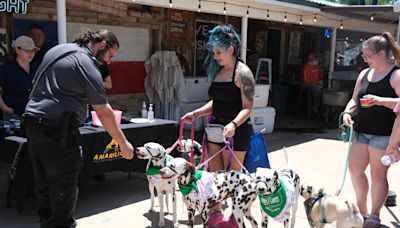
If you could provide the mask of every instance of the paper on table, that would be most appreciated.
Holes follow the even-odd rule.
[[[142,123],[152,123],[156,121],[154,120],[149,120],[146,118],[132,118],[131,117],[130,122],[139,124]]]

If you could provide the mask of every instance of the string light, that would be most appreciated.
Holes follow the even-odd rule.
[[[374,15],[372,14],[370,18],[371,21],[375,20],[374,19]]]
[[[313,22],[316,23],[317,21],[317,16],[320,16],[328,19],[334,21],[340,21],[340,29],[343,29],[343,19],[338,19],[330,18],[329,16],[322,14],[300,15],[295,13],[291,13],[286,11],[284,11],[284,22],[288,22],[288,18],[287,14],[295,16],[300,16],[300,19],[299,24],[302,25],[303,23],[302,17],[304,16],[307,18],[314,16],[313,18]],[[246,16],[250,18],[250,8],[257,9],[262,11],[266,10],[263,8],[253,7],[249,5],[247,7]],[[223,14],[226,15],[227,13],[227,5],[226,1],[224,1]],[[201,0],[199,0],[198,5],[198,13],[202,12]],[[270,10],[266,8],[267,14],[267,18],[268,22],[271,18],[270,17]],[[245,6],[233,3],[229,3],[228,1],[228,4],[237,6],[241,7]],[[172,0],[169,0],[169,5],[172,9],[173,5],[173,4]],[[374,19],[374,14],[375,13],[371,14],[370,19],[372,22]],[[272,12],[281,13],[283,12],[281,11],[276,11],[272,10]],[[205,1],[213,2],[216,0],[206,0]],[[136,0],[132,0],[132,2],[136,2]]]
[[[226,14],[226,2],[224,2],[224,11],[223,12],[225,16]]]
[[[198,13],[202,12],[201,11],[201,0],[199,0],[198,9]]]

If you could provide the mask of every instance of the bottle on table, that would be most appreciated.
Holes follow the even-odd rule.
[[[383,156],[382,155],[381,162],[382,164],[386,166],[392,165],[394,163],[400,160],[400,158],[393,154],[387,154]]]
[[[148,119],[149,120],[154,120],[154,117],[153,104],[149,104]]]
[[[148,113],[147,108],[145,101],[143,101],[141,113],[141,117],[143,118],[147,118],[148,117]]]

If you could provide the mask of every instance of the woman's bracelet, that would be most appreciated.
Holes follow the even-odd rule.
[[[238,125],[233,121],[230,122],[233,123],[235,127],[236,130],[238,127]]]

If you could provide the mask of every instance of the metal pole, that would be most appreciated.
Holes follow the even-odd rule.
[[[397,42],[399,42],[400,40],[400,16],[399,14],[399,18],[397,30]]]
[[[244,63],[246,63],[246,59],[247,43],[247,36],[248,24],[248,20],[247,16],[243,16],[242,18],[241,33],[241,43],[242,41],[241,50],[241,58],[243,59]]]
[[[335,57],[336,42],[337,32],[337,28],[333,28],[332,36],[331,41],[331,47],[330,54],[331,52],[330,59],[329,71],[328,84],[328,88],[330,88],[332,87],[331,83],[333,71],[334,71]]]
[[[67,43],[67,39],[66,22],[66,0],[57,0],[57,22],[58,36],[58,40],[59,44],[66,43]]]

